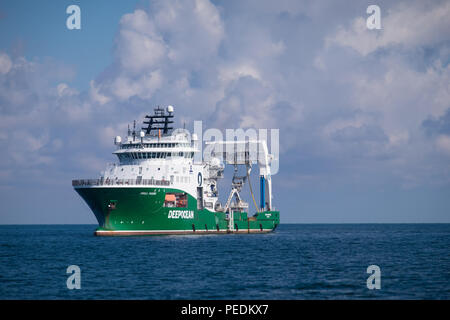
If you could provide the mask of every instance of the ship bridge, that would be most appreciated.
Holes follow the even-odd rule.
[[[173,127],[169,126],[174,123],[172,121],[174,108],[168,105],[167,110],[163,108],[157,107],[154,111],[154,115],[145,115],[147,120],[143,122],[144,125],[138,134],[136,130],[136,123],[134,121],[133,130],[128,129],[127,139],[123,143],[120,136],[115,137],[115,143],[118,148],[113,154],[116,154],[121,164],[130,164],[150,160],[165,159],[169,160],[182,159],[192,159],[198,150],[197,141],[195,134],[190,137],[190,134],[184,130],[173,131]]]

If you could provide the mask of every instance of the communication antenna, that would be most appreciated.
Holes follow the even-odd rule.
[[[171,119],[175,116],[173,114],[174,108],[171,106],[167,107],[167,114],[164,109],[159,106],[154,109],[154,115],[146,115],[145,117],[149,121],[144,121],[144,125],[148,126],[144,128],[145,134],[150,135],[154,132],[159,136],[159,131],[161,131],[161,135],[168,135],[171,130],[174,128],[170,126],[175,122]]]

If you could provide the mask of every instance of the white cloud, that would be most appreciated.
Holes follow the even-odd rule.
[[[120,28],[118,36],[116,40],[116,56],[121,66],[121,71],[134,74],[153,69],[157,67],[166,54],[166,47],[162,37],[158,34],[153,22],[148,16],[146,12],[142,10],[137,10],[133,13],[124,15],[120,22]]]
[[[94,80],[91,80],[90,83],[90,89],[89,91],[91,99],[96,103],[103,105],[111,100],[110,98],[106,96],[101,94],[99,91],[99,89]]]
[[[358,73],[351,76],[354,87],[353,96],[357,105],[367,112],[376,112],[382,115],[380,123],[389,134],[396,134],[400,131],[409,130],[417,130],[425,118],[430,115],[440,116],[449,107],[450,95],[449,85],[450,81],[450,65],[444,66],[437,64],[429,66],[424,72],[415,70],[400,60],[387,58],[383,63],[378,75]]]
[[[217,7],[207,0],[194,0],[192,1],[158,1],[154,7],[157,11],[154,16],[154,21],[161,33],[169,35],[167,42],[170,51],[168,55],[172,62],[183,67],[188,66],[200,67],[208,57],[215,56],[224,35],[224,26]]]
[[[120,76],[114,79],[111,85],[111,89],[114,95],[118,98],[123,101],[135,96],[139,97],[143,99],[147,99],[151,98],[155,91],[161,87],[163,80],[160,70],[156,70],[148,74],[144,74],[139,77],[134,79],[124,76]]]
[[[437,137],[436,141],[436,145],[438,149],[438,150],[442,152],[448,156],[450,156],[450,137],[446,135],[441,135]]]
[[[217,80],[210,82],[209,92],[199,90],[192,86],[193,74],[198,78],[210,77],[214,72],[213,64],[218,62],[217,55],[218,48],[224,33],[223,25],[219,12],[216,7],[206,0],[193,0],[191,1],[160,1],[152,2],[150,10],[146,12],[139,9],[122,17],[118,34],[115,41],[115,61],[112,74],[107,78],[97,79],[95,85],[91,85],[91,95],[100,105],[113,100],[125,101],[132,98],[148,100],[160,97],[165,100],[169,97],[174,97],[169,103],[173,104],[178,101],[188,104],[190,100],[198,108],[204,107],[198,102],[200,94],[203,101],[206,96],[218,95]]]
[[[71,96],[76,95],[79,93],[76,89],[72,88],[71,88],[65,83],[59,83],[57,87],[57,93],[59,97],[67,96]]]
[[[20,144],[12,143],[8,148],[8,157],[5,159],[8,166],[20,166],[23,168],[32,168],[41,165],[48,165],[54,162],[54,158],[47,153],[41,151],[49,144],[50,137],[47,131],[39,134],[35,134],[22,130],[12,131],[10,135],[11,139],[7,142],[16,141],[20,141]],[[15,164],[11,163],[12,160]]]
[[[120,123],[109,125],[107,125],[103,127],[97,128],[96,131],[99,143],[106,147],[110,147],[114,144],[113,143],[115,137],[122,134],[122,138],[127,131],[127,126],[128,128],[129,123],[125,122],[120,122]]]
[[[88,172],[90,174],[97,174],[102,171],[105,170],[105,159],[101,157],[98,157],[94,155],[85,155],[81,157],[80,157],[78,161],[78,164],[82,167],[84,172]]]
[[[12,66],[12,64],[11,60],[8,55],[4,53],[0,53],[0,74],[5,74],[9,72]]]
[[[47,73],[42,62],[0,55],[0,136],[9,139],[19,130],[25,130],[23,138],[34,147],[35,165],[52,164],[51,159],[67,159],[68,155],[78,158],[90,152],[94,155],[83,160],[83,168],[89,170],[100,169],[101,157],[96,157],[96,152],[111,152],[114,136],[125,134],[127,121],[138,119],[154,105],[174,104],[179,119],[188,122],[199,119],[208,120],[208,125],[224,128],[252,127],[261,128],[281,128],[282,151],[288,159],[319,159],[333,164],[339,160],[356,165],[355,155],[359,156],[360,167],[390,168],[398,177],[423,182],[428,173],[421,167],[432,158],[437,162],[434,171],[443,167],[433,152],[445,152],[448,143],[445,137],[437,139],[431,147],[421,135],[421,122],[430,115],[441,116],[450,105],[450,67],[446,63],[449,52],[447,46],[438,46],[438,53],[432,57],[433,64],[419,56],[420,68],[409,62],[411,58],[392,53],[396,44],[408,48],[425,45],[432,46],[447,40],[447,32],[432,32],[448,26],[440,11],[448,12],[448,3],[399,5],[382,12],[382,32],[367,31],[364,19],[353,19],[351,27],[337,29],[336,19],[328,19],[325,3],[305,5],[287,1],[279,6],[272,3],[224,3],[219,7],[206,0],[188,1],[152,1],[148,11],[139,9],[122,17],[115,41],[114,60],[105,73],[90,82],[88,92],[77,92],[70,84],[70,77],[60,77],[68,71],[63,68]],[[414,17],[425,30],[401,29],[404,19],[410,24]],[[14,157],[24,158],[25,151],[8,149],[9,165]],[[380,48],[386,49],[381,56],[368,55]],[[424,153],[423,158],[411,160],[417,152]],[[49,128],[47,140],[42,134],[42,128]],[[358,53],[350,52],[342,46],[352,46]],[[328,50],[322,46],[328,33]],[[316,20],[332,22],[322,27]]]
[[[380,48],[385,48],[394,45],[400,45],[405,47],[426,46],[432,46],[450,40],[450,33],[446,31],[450,29],[450,2],[446,1],[442,1],[430,3],[419,1],[412,2],[408,1],[400,4],[391,9],[386,12],[381,7],[381,18],[382,30],[369,30],[366,26],[366,19],[362,17],[355,18],[349,28],[340,27],[336,34],[326,39],[327,45],[336,44],[351,47],[363,55],[369,54]]]
[[[254,78],[258,80],[262,80],[259,70],[250,64],[243,64],[239,65],[227,66],[222,66],[219,70],[219,74],[218,76],[219,80],[226,84],[230,83],[231,81],[236,80],[242,77],[249,76]]]

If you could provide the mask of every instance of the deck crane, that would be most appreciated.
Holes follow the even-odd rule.
[[[212,156],[220,158],[226,163],[234,166],[234,173],[232,181],[232,189],[223,210],[229,214],[229,227],[233,232],[233,210],[243,210],[248,209],[248,205],[240,198],[240,193],[244,184],[248,180],[252,197],[256,208],[258,212],[273,210],[272,201],[272,189],[271,170],[270,165],[275,156],[268,153],[268,148],[265,140],[249,140],[245,141],[218,141],[206,142],[207,145],[211,145]],[[249,177],[252,167],[255,163],[259,165],[260,187],[260,203],[258,207],[255,200]],[[238,176],[237,172],[238,165],[246,165],[246,176]],[[231,203],[234,196],[236,202]]]

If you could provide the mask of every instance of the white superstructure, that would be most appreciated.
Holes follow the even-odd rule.
[[[248,204],[241,199],[240,193],[244,184],[248,180],[256,211],[273,210],[272,201],[272,185],[270,167],[273,156],[268,153],[266,141],[260,140],[236,141],[215,141],[208,144],[214,145],[212,156],[209,160],[198,163],[194,162],[194,155],[199,152],[199,142],[197,136],[183,129],[173,130],[171,126],[174,108],[170,106],[165,109],[159,108],[155,109],[155,115],[147,116],[148,121],[143,122],[149,126],[136,132],[136,121],[131,131],[129,127],[126,138],[117,136],[113,139],[117,149],[114,153],[120,162],[109,165],[101,174],[100,179],[86,180],[74,180],[73,185],[78,188],[91,187],[101,187],[114,188],[151,186],[176,189],[188,194],[197,199],[197,210],[206,209],[210,211],[230,211],[235,210],[248,211]],[[223,207],[218,200],[217,180],[223,177],[224,162],[235,167],[231,191],[227,201]],[[260,206],[256,204],[249,178],[252,166],[256,162],[260,168]],[[246,165],[246,176],[237,176],[237,165]]]
[[[105,171],[101,173],[99,184],[110,187],[116,185],[122,187],[127,184],[129,187],[147,185],[163,186],[184,191],[196,198],[203,197],[203,207],[214,212],[218,200],[217,179],[222,177],[223,166],[217,158],[207,163],[194,163],[194,154],[199,151],[197,138],[195,134],[191,135],[187,130],[176,130],[170,133],[171,128],[167,127],[173,114],[173,107],[169,106],[166,113],[161,109],[156,109],[154,118],[165,118],[165,122],[158,122],[154,119],[149,128],[136,132],[135,128],[129,131],[125,140],[118,136],[113,140],[118,148],[114,153],[120,161],[116,164],[110,164]],[[152,127],[156,125],[165,123],[165,127],[160,126]]]

